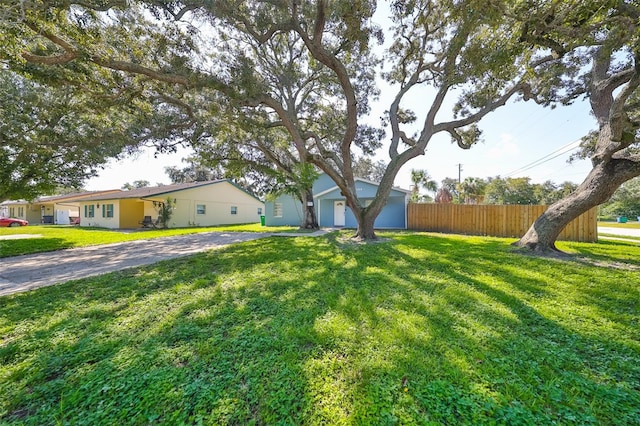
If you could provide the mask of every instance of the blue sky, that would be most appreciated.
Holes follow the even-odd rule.
[[[588,103],[583,102],[567,107],[559,107],[553,110],[541,107],[529,102],[511,102],[499,110],[494,111],[478,124],[483,132],[483,141],[468,150],[463,150],[451,142],[448,135],[439,135],[430,142],[425,156],[414,159],[406,165],[396,182],[404,184],[408,181],[408,175],[411,168],[426,169],[438,183],[445,177],[458,178],[458,164],[462,164],[461,178],[470,177],[491,177],[499,175],[503,177],[530,177],[533,182],[543,182],[549,180],[558,183],[569,181],[580,183],[586,176],[591,168],[589,161],[581,160],[570,164],[566,161],[576,150],[580,138],[595,128],[595,120],[590,116]],[[563,152],[554,159],[545,160]],[[567,148],[558,151],[562,146]]]

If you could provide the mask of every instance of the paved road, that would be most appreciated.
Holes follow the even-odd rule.
[[[623,236],[627,236],[640,237],[640,228],[627,228],[605,227],[598,227],[598,234],[609,234]]]
[[[41,287],[138,266],[150,264],[163,260],[187,255],[236,243],[258,239],[270,235],[263,233],[231,233],[211,232],[128,242],[72,249],[0,259],[0,296],[26,291]]]

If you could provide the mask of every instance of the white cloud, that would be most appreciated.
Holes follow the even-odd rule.
[[[500,140],[494,145],[488,149],[487,154],[488,158],[494,160],[499,160],[514,157],[520,154],[520,150],[517,145],[514,141],[513,135],[506,133],[502,133],[500,136]]]

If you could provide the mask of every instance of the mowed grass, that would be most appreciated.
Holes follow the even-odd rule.
[[[99,245],[137,240],[158,238],[179,235],[207,232],[286,232],[296,231],[296,227],[264,227],[259,224],[232,225],[211,227],[202,227],[158,229],[111,230],[103,228],[88,228],[68,226],[55,226],[39,225],[13,228],[5,227],[0,228],[0,258],[28,254],[94,245]],[[33,238],[7,239],[1,239],[2,236],[31,235]]]
[[[640,417],[640,295],[639,291],[640,247],[606,241],[596,244],[561,243],[561,248],[576,254],[575,259],[544,259],[516,254],[505,239],[405,233],[382,233],[383,241],[372,244],[350,244],[344,233],[315,238],[268,238],[155,265],[73,282],[0,299],[0,422],[15,424],[481,424],[535,425],[546,424],[638,424]]]

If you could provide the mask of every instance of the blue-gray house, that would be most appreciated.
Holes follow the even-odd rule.
[[[353,213],[347,206],[345,198],[336,184],[329,176],[323,173],[318,178],[313,186],[314,200],[318,222],[321,227],[340,227],[357,228],[357,222]],[[276,199],[265,203],[265,226],[296,226],[301,223],[303,215],[300,201],[288,195],[282,195]],[[386,204],[376,219],[374,226],[379,228],[407,229],[407,205],[410,195],[410,191],[398,188],[393,188]],[[365,206],[371,203],[375,196],[379,184],[360,178],[355,178],[356,190],[359,199]]]

